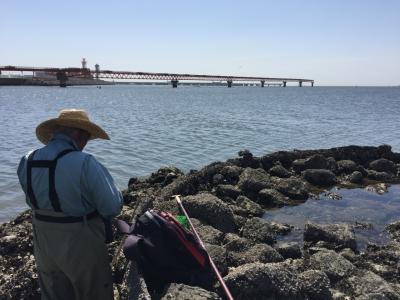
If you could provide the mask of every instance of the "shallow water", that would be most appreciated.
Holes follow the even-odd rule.
[[[389,223],[400,219],[400,185],[394,185],[389,188],[387,193],[381,195],[362,189],[335,189],[331,191],[343,196],[341,200],[333,200],[328,197],[321,196],[319,200],[310,199],[306,202],[297,206],[285,207],[277,210],[267,211],[263,217],[269,221],[281,223],[287,223],[296,227],[288,236],[279,237],[279,242],[292,241],[303,242],[303,234],[304,224],[308,221],[321,224],[346,223],[355,225],[357,223],[365,223],[373,225],[372,229],[356,229],[355,232],[357,243],[359,250],[365,249],[367,242],[372,242],[380,244],[387,241],[388,237],[384,229],[385,225]]]
[[[327,148],[352,144],[367,145],[391,144],[396,151],[400,151],[400,141],[398,133],[400,126],[400,88],[298,87],[279,88],[241,87],[197,87],[183,86],[173,89],[169,86],[103,86],[102,90],[95,87],[69,87],[65,89],[54,87],[8,87],[0,86],[0,222],[10,219],[27,207],[15,173],[21,156],[30,150],[41,146],[35,136],[35,128],[39,122],[56,116],[61,108],[74,107],[86,109],[93,120],[103,127],[111,136],[111,141],[92,141],[85,150],[95,155],[109,170],[121,189],[125,188],[130,177],[150,174],[163,165],[174,165],[186,171],[200,168],[216,160],[225,160],[236,156],[238,151],[247,148],[257,156],[279,150]]]

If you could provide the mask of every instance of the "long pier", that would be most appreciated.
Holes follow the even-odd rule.
[[[314,87],[314,79],[294,78],[262,77],[239,76],[219,75],[177,74],[179,73],[162,73],[140,72],[101,70],[97,64],[94,70],[87,68],[54,68],[50,67],[46,68],[34,67],[10,66],[0,66],[0,75],[2,71],[11,72],[33,72],[33,76],[39,72],[46,74],[55,76],[60,83],[60,87],[67,87],[67,82],[69,77],[75,77],[99,79],[136,80],[163,80],[170,81],[173,88],[177,87],[180,81],[213,81],[226,82],[228,88],[232,87],[232,82],[259,82],[261,87],[272,85],[279,85],[286,87],[287,83],[296,82],[299,87],[303,87],[303,83],[307,83]]]

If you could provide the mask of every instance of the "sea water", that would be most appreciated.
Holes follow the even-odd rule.
[[[328,148],[338,146],[391,144],[394,151],[400,151],[400,88],[392,87],[264,87],[208,87],[180,86],[175,89],[165,86],[112,85],[99,89],[93,86],[60,88],[56,87],[0,87],[0,223],[8,220],[27,208],[16,174],[17,167],[21,157],[29,151],[42,146],[35,136],[35,128],[40,122],[57,116],[62,108],[83,108],[88,112],[92,120],[109,133],[111,141],[97,140],[91,141],[85,149],[106,166],[114,178],[119,188],[124,189],[130,177],[148,175],[162,166],[173,165],[183,170],[198,169],[214,161],[236,157],[238,150],[247,149],[257,156],[280,150]],[[399,195],[396,189],[392,196],[397,199]],[[354,194],[343,199],[355,199]]]

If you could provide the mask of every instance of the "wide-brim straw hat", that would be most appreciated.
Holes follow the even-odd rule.
[[[101,127],[90,121],[89,117],[85,111],[80,109],[63,109],[57,118],[50,119],[39,124],[36,129],[36,133],[37,137],[43,144],[47,144],[53,136],[55,130],[58,126],[62,126],[81,129],[87,131],[90,135],[90,140],[98,138],[103,139],[110,139],[108,135]]]

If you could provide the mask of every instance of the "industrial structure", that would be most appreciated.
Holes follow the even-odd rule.
[[[95,79],[130,80],[165,80],[170,82],[174,89],[178,86],[179,81],[205,81],[214,82],[212,81],[226,82],[227,87],[232,87],[233,82],[259,82],[261,87],[275,85],[286,87],[288,82],[296,82],[300,88],[304,83],[308,83],[312,86],[315,84],[313,79],[294,78],[260,77],[240,76],[218,75],[179,74],[175,73],[162,73],[140,72],[123,71],[101,70],[99,64],[96,64],[94,70],[87,68],[87,62],[85,58],[83,58],[81,63],[83,67],[79,68],[70,67],[68,68],[57,68],[49,67],[45,68],[33,67],[9,66],[0,66],[0,75],[2,71],[17,72],[33,72],[33,76],[39,72],[55,76],[59,82],[60,87],[66,87],[68,83],[68,78],[74,77],[79,78]]]

